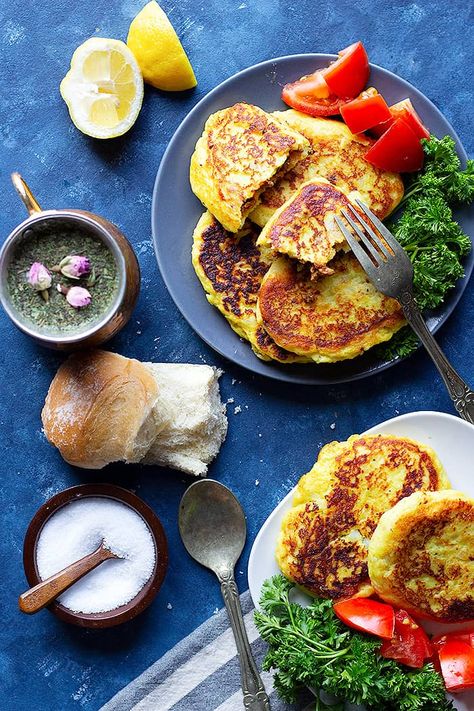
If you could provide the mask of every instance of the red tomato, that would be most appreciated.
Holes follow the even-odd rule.
[[[339,58],[327,68],[321,71],[331,93],[339,97],[352,98],[358,95],[364,88],[368,80],[370,71],[368,57],[362,42],[359,41],[339,52]]]
[[[302,88],[299,81],[284,86],[281,96],[282,100],[289,106],[295,109],[312,116],[330,116],[339,114],[341,106],[348,101],[344,99],[331,95],[326,98],[319,98],[309,93],[304,95],[301,90]]]
[[[424,665],[424,661],[432,657],[433,651],[428,637],[422,628],[403,610],[398,610],[395,614],[395,630],[394,637],[390,640],[384,642],[380,649],[380,653],[383,657],[393,659],[409,667],[420,668]]]
[[[396,119],[383,135],[378,139],[365,155],[367,161],[380,169],[398,173],[419,171],[423,165],[424,155],[420,140],[404,120]]]
[[[447,690],[453,693],[467,689],[474,688],[474,648],[466,642],[453,639],[446,642],[439,650],[439,658],[441,669],[445,684]]]
[[[300,96],[313,96],[316,98],[328,98],[330,95],[329,87],[325,81],[321,71],[317,71],[312,74],[301,78],[298,82],[294,83],[294,93]]]
[[[441,648],[445,644],[449,641],[460,641],[469,644],[474,650],[474,628],[473,630],[453,632],[440,635],[433,637],[431,641],[432,646],[438,653]]]
[[[367,55],[361,42],[357,42],[339,53],[340,58],[328,67],[317,71],[294,82],[286,84],[283,88],[281,98],[288,106],[312,116],[329,116],[339,114],[341,106],[348,102],[359,94],[367,82],[369,74],[369,68]]]
[[[362,95],[341,107],[341,116],[353,134],[358,134],[391,118],[391,113],[389,108],[382,96],[380,94],[364,96],[365,91]]]
[[[377,137],[381,136],[397,118],[403,119],[412,129],[418,138],[429,138],[430,134],[428,130],[422,122],[419,116],[414,108],[410,99],[406,98],[390,107],[391,117],[379,125],[371,127],[371,133]]]
[[[386,639],[391,639],[394,633],[395,619],[395,615],[392,606],[371,599],[363,598],[352,598],[334,604],[333,607],[335,613],[344,623],[353,628]]]

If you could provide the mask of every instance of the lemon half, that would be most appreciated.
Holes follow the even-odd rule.
[[[127,39],[127,44],[137,59],[145,81],[157,88],[168,91],[182,91],[196,86],[197,82],[192,67],[181,43],[173,27],[165,13],[155,0],[151,0],[137,15],[131,23]]]
[[[133,54],[124,42],[118,40],[94,37],[86,41],[76,49],[72,57],[70,70],[61,82],[60,93],[68,107],[71,118],[78,129],[87,135],[101,139],[117,137],[128,131],[135,122],[143,102],[143,78],[137,62]]]

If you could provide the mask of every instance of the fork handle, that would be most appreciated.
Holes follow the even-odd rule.
[[[428,352],[442,377],[455,407],[460,416],[474,425],[474,393],[449,362],[428,328],[417,306],[412,291],[406,291],[400,300],[406,319],[421,341]]]

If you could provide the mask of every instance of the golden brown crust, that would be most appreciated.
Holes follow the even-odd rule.
[[[197,143],[191,161],[190,176],[192,191],[227,230],[235,233],[242,227],[246,217],[258,202],[260,194],[277,175],[289,169],[309,151],[309,142],[285,123],[279,121],[258,107],[241,102],[213,114],[207,120],[203,134]]]
[[[247,223],[238,234],[230,234],[208,211],[200,218],[193,236],[193,265],[210,302],[226,317],[232,327],[240,336],[249,340],[257,356],[267,360],[271,359],[281,362],[298,362],[304,359],[279,347],[257,322],[256,309],[258,294],[263,278],[273,260],[273,255],[268,251],[256,245],[258,230],[252,223]]]
[[[74,465],[87,468],[100,468],[113,461],[128,460],[133,457],[136,438],[158,395],[157,383],[147,368],[137,361],[104,351],[91,351],[71,355],[60,367],[50,386],[42,413],[43,426],[47,439],[59,449],[64,459]]]
[[[308,270],[283,257],[274,262],[263,280],[258,299],[258,314],[260,323],[279,346],[319,362],[331,362],[356,357],[372,346],[389,339],[405,323],[402,310],[398,302],[377,292],[352,254],[339,255],[329,263],[333,273],[313,280]]]
[[[369,573],[375,589],[382,598],[417,615],[443,622],[460,622],[474,619],[474,500],[459,492],[451,491],[416,493],[403,500],[381,518],[369,547]]]
[[[367,596],[373,593],[368,574],[367,553],[369,542],[382,514],[404,497],[418,490],[436,490],[449,485],[441,464],[433,450],[412,440],[388,435],[354,436],[346,442],[333,442],[323,448],[313,469],[301,478],[296,490],[292,508],[283,521],[277,550],[278,562],[284,574],[313,595],[340,599],[354,596]]]
[[[324,268],[342,246],[346,244],[344,236],[335,221],[335,216],[339,215],[343,209],[351,208],[363,218],[363,214],[341,189],[337,188],[323,178],[314,178],[304,184],[277,210],[264,227],[258,240],[259,244],[267,245],[277,252],[298,260],[312,264],[318,270]]]
[[[383,219],[397,206],[404,194],[403,182],[399,175],[382,171],[365,161],[365,154],[374,141],[366,136],[354,136],[343,123],[331,119],[311,117],[294,110],[273,112],[276,118],[286,123],[307,138],[311,144],[312,152],[272,185],[268,187],[260,197],[260,203],[250,218],[263,227],[273,213],[305,182],[317,176],[325,178],[332,184],[348,193],[356,191],[360,194],[361,198],[379,218]]]

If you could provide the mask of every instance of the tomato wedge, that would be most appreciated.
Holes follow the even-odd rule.
[[[381,123],[391,119],[391,112],[383,97],[377,93],[375,95],[363,92],[362,95],[341,107],[341,116],[353,134],[357,134],[365,131]]]
[[[367,83],[370,71],[368,57],[362,42],[359,41],[342,50],[338,53],[339,58],[328,67],[322,71],[323,76],[328,86],[331,93],[339,97],[352,98],[358,95],[364,88]]]
[[[420,140],[404,120],[396,119],[384,134],[374,144],[364,156],[367,161],[380,169],[397,173],[414,172],[420,170],[423,165],[424,155]]]
[[[363,598],[350,598],[350,599],[333,604],[334,611],[338,618],[352,628],[386,639],[391,640],[394,634],[395,622],[395,614],[393,608],[389,605],[371,599]]]
[[[281,96],[282,100],[290,107],[314,117],[323,116],[334,116],[340,113],[341,106],[345,104],[348,100],[331,95],[326,98],[320,98],[309,93],[307,94],[302,93],[302,88],[299,81],[284,85]]]
[[[443,645],[450,641],[460,641],[469,644],[474,650],[474,629],[467,631],[462,631],[439,635],[435,637],[430,641],[435,650],[439,651]]]
[[[421,668],[424,664],[425,660],[431,658],[433,654],[433,650],[429,638],[423,629],[403,610],[398,610],[395,614],[395,626],[394,637],[390,640],[384,641],[379,651],[382,657],[393,659],[404,665],[415,668]]]
[[[356,43],[339,52],[339,58],[328,67],[303,77],[297,81],[286,84],[283,88],[281,97],[284,102],[291,107],[312,116],[330,116],[339,114],[341,107],[359,94],[366,85],[370,72],[367,54],[361,42]]]
[[[439,650],[439,659],[442,673],[445,684],[447,690],[453,693],[469,689],[474,688],[474,648],[466,642],[453,639],[446,642]]]
[[[424,138],[429,139],[430,135],[429,131],[424,125],[414,107],[410,99],[407,98],[389,107],[390,109],[391,117],[377,126],[371,127],[371,133],[377,137],[381,136],[397,118],[403,119],[412,129],[419,139]]]

